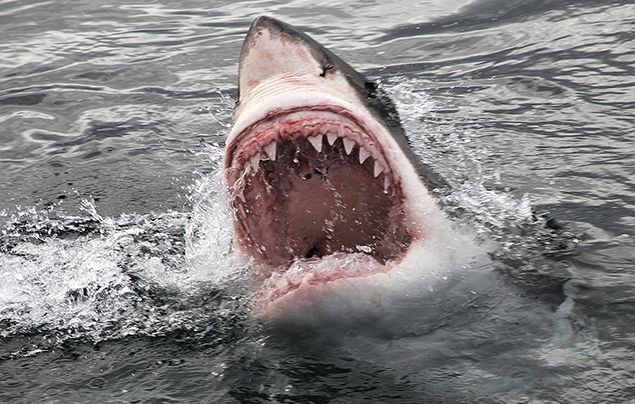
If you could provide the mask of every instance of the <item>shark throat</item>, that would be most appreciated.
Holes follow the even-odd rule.
[[[298,259],[320,259],[336,253],[365,254],[382,264],[400,257],[412,242],[405,223],[404,204],[399,175],[395,168],[390,166],[381,143],[348,117],[326,110],[293,110],[262,121],[246,130],[230,148],[233,157],[228,176],[231,189],[238,238],[243,247],[257,262],[278,266],[288,264]]]

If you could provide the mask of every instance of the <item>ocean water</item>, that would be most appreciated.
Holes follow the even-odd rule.
[[[0,402],[217,402],[572,403],[627,402],[635,400],[635,6],[629,1],[456,0],[415,2],[131,1],[0,1]],[[242,40],[252,19],[266,13],[301,28],[371,78],[378,81],[396,103],[417,155],[450,185],[434,195],[460,237],[453,243],[465,256],[448,262],[432,283],[423,283],[368,310],[343,311],[330,318],[272,323],[252,318],[249,303],[249,268],[232,260],[231,215],[225,200],[220,164],[237,91],[237,62]]]

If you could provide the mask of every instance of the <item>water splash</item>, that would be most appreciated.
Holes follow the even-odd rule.
[[[423,162],[429,165],[449,183],[449,189],[438,192],[438,199],[447,214],[464,225],[474,228],[476,233],[486,237],[499,238],[507,226],[530,222],[533,218],[529,197],[525,194],[519,198],[503,189],[492,189],[488,184],[501,184],[500,172],[483,169],[482,162],[486,160],[488,149],[478,142],[478,137],[474,130],[457,126],[457,121],[446,122],[438,111],[444,109],[424,89],[433,85],[428,80],[393,78],[386,82],[385,86],[396,102],[403,126],[408,134],[414,151]]]
[[[222,318],[238,318],[245,314],[241,288],[231,286],[240,283],[241,269],[231,263],[231,237],[230,216],[225,203],[221,177],[218,170],[210,175],[200,175],[190,193],[193,208],[190,213],[171,211],[158,214],[123,214],[117,218],[102,216],[93,200],[83,200],[81,206],[82,216],[67,216],[55,209],[38,210],[34,208],[22,209],[11,216],[7,215],[0,242],[0,339],[40,333],[46,336],[41,342],[17,352],[0,352],[0,356],[26,355],[48,349],[69,340],[80,339],[94,342],[133,335],[157,336],[174,332],[196,332],[208,330]],[[213,163],[218,162],[219,148],[210,146],[202,152]]]
[[[449,185],[446,189],[436,190],[435,195],[443,211],[451,218],[456,231],[468,239],[472,239],[495,260],[495,264],[521,284],[530,284],[536,291],[560,284],[570,276],[567,269],[550,261],[551,257],[570,255],[575,250],[579,240],[573,233],[565,231],[553,231],[546,226],[550,219],[548,212],[536,211],[528,194],[516,195],[506,188],[498,170],[485,166],[483,162],[491,160],[488,149],[471,126],[468,117],[464,122],[444,120],[443,111],[454,106],[441,105],[426,92],[434,83],[420,79],[404,79],[396,77],[387,81],[385,85],[397,105],[404,127],[409,135],[414,150],[421,160],[431,166]]]
[[[228,204],[224,183],[224,171],[222,167],[223,148],[218,145],[207,145],[202,154],[209,162],[213,169],[211,174],[199,174],[189,191],[189,199],[192,205],[192,212],[185,227],[186,255],[186,261],[191,270],[201,274],[206,274],[219,283],[235,275],[236,268],[232,264],[232,212]]]

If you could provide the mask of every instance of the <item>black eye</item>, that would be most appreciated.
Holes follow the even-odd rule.
[[[334,68],[334,65],[329,63],[329,64],[324,65],[322,68],[322,72],[320,75],[320,77],[325,77],[325,76],[327,72],[328,71]]]

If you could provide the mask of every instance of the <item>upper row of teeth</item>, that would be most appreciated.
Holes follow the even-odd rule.
[[[274,161],[276,160],[277,142],[273,141],[263,147],[263,150],[269,160]],[[322,152],[324,134],[319,134],[319,135],[308,137],[307,139],[317,152]],[[357,142],[346,137],[342,137],[344,148],[347,155],[349,156]],[[262,155],[258,152],[249,159],[249,164],[254,171],[257,171]],[[370,152],[360,145],[358,160],[361,165],[371,156]],[[375,178],[387,169],[378,161],[375,160],[373,173]],[[329,133],[326,135],[329,145],[333,145],[340,135],[333,133]],[[385,177],[385,189],[389,185],[389,181],[388,177]]]

